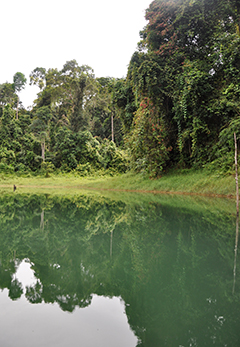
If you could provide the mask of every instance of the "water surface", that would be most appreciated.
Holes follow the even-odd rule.
[[[149,347],[160,346],[240,346],[240,302],[239,261],[234,251],[236,239],[236,223],[234,202],[230,200],[132,194],[105,196],[98,193],[53,194],[5,193],[0,196],[0,330],[0,346],[105,346]]]

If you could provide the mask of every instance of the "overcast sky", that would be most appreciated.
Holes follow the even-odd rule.
[[[42,0],[1,0],[0,31],[1,35],[0,76],[0,83],[13,82],[13,75],[17,72],[23,72],[28,79],[29,85],[29,75],[35,67],[54,68],[61,69],[67,60],[76,59],[79,65],[87,64],[94,69],[96,77],[121,77],[126,76],[128,64],[140,38],[139,33],[147,23],[144,18],[145,10],[153,0]],[[26,108],[31,105],[39,88],[28,85],[20,95],[20,99]]]

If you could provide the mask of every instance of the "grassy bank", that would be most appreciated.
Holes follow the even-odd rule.
[[[39,188],[58,189],[56,188],[68,189],[72,188],[77,189],[94,189],[115,190],[151,192],[159,193],[162,192],[188,194],[214,195],[234,197],[235,195],[235,181],[234,176],[221,176],[205,171],[174,171],[176,172],[169,173],[158,179],[154,180],[138,175],[130,173],[113,177],[102,176],[84,177],[80,177],[73,174],[65,174],[53,175],[49,177],[34,176],[28,175],[29,177],[0,174],[0,183],[1,189],[7,189],[12,188],[14,183],[19,188]]]
[[[235,196],[235,180],[233,176],[219,176],[207,173],[202,171],[194,172],[189,171],[184,173],[179,172],[167,174],[159,179],[153,180],[144,177],[140,175],[128,174],[107,179],[100,182],[96,181],[88,182],[87,187],[100,187],[104,189],[130,190],[139,191],[165,192],[172,193],[214,195]]]

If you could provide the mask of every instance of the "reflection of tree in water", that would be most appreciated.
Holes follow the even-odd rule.
[[[239,215],[237,212],[236,223],[236,235],[235,242],[234,255],[234,259],[233,276],[233,291],[232,289],[233,294],[235,293],[236,277],[237,260],[238,245],[239,233]]]
[[[33,304],[37,304],[42,302],[42,286],[39,280],[32,286],[27,286],[26,289],[26,293],[25,295],[29,302]]]
[[[22,296],[23,292],[22,284],[15,278],[15,274],[18,266],[19,265],[19,261],[15,259],[15,252],[13,252],[13,260],[8,261],[10,260],[7,257],[7,261],[1,261],[0,264],[0,288],[2,289],[7,288],[9,291],[9,296],[12,300],[16,300]]]
[[[12,280],[10,285],[9,292],[9,296],[12,300],[16,300],[20,298],[23,293],[23,288],[21,283],[16,279]]]
[[[11,196],[0,204],[2,233],[0,237],[4,242],[1,246],[0,287],[10,289],[15,268],[8,265],[15,248],[17,259],[30,258],[35,275],[38,280],[36,284],[26,288],[26,298],[32,303],[58,303],[63,310],[71,312],[77,307],[86,307],[91,303],[92,293],[108,296],[121,296],[126,304],[126,311],[130,325],[139,339],[139,346],[180,345],[211,345],[214,341],[215,345],[220,345],[220,341],[229,335],[238,342],[237,327],[240,322],[238,316],[240,299],[238,293],[232,298],[232,250],[233,234],[232,221],[228,215],[221,215],[221,224],[219,220],[219,213],[204,212],[198,213],[152,202],[131,204],[112,201],[103,197],[78,196],[73,198],[42,196],[18,196],[19,210],[11,204]],[[11,292],[15,298],[21,296],[21,285],[15,282]],[[18,219],[25,205],[24,219]],[[111,245],[113,236],[114,250],[111,257]],[[236,293],[239,288],[239,281],[236,277]],[[44,229],[41,217],[44,210]],[[9,266],[9,272],[3,271]]]

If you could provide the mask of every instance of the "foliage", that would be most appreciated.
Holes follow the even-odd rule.
[[[93,171],[91,166],[88,162],[85,164],[78,164],[75,170],[79,175],[80,176],[84,177],[90,175]]]
[[[89,119],[89,128],[91,132],[94,137],[96,136],[102,139],[113,139],[118,146],[122,145],[122,126],[121,122],[116,105],[115,95],[116,93],[116,86],[120,81],[113,78],[107,77],[104,78],[102,77],[96,79],[96,83],[97,91],[96,95],[90,100],[86,106],[86,113],[88,114],[87,118]],[[113,122],[113,130],[112,127],[112,120]]]
[[[205,166],[212,171],[214,170],[220,173],[225,174],[232,174],[235,169],[235,164],[233,160],[235,154],[234,133],[235,131],[238,144],[238,149],[239,151],[240,137],[240,118],[236,117],[220,132],[219,136],[219,140],[216,144],[213,149],[213,155],[212,159],[213,159],[210,163]]]
[[[15,73],[15,74],[13,78],[14,84],[13,82],[14,89],[18,94],[24,87],[27,81],[27,80],[23,73],[19,72]]]
[[[163,167],[177,166],[184,167],[202,167],[213,160],[216,150],[216,144],[223,139],[221,133],[222,129],[228,127],[229,123],[239,115],[239,77],[240,66],[239,53],[239,7],[236,3],[224,0],[168,1],[154,0],[146,11],[145,19],[149,22],[140,34],[141,38],[137,51],[133,54],[128,68],[127,85],[132,87],[123,103],[118,102],[123,114],[134,121],[125,128],[126,144],[130,143],[130,151],[134,168],[149,172],[154,176],[161,174]],[[146,136],[146,130],[152,116],[146,112],[144,118],[141,103],[147,97],[156,111],[154,124],[162,125],[167,134],[167,141],[165,147],[173,149],[171,154],[163,156],[160,162],[157,154],[163,151],[152,135]],[[134,96],[136,109],[131,109],[132,101],[131,92]],[[127,115],[126,109],[131,110],[131,116]],[[127,117],[122,123],[127,124]]]
[[[49,136],[50,120],[51,122],[52,114],[50,108],[46,106],[42,106],[42,107],[37,109],[35,115],[35,116],[30,127],[37,141],[39,141],[41,145],[41,156],[44,163],[45,160],[45,153],[46,141],[48,140]]]
[[[31,121],[28,115],[22,115],[20,119],[18,120],[15,119],[14,112],[9,104],[3,109],[3,114],[0,120],[0,135],[2,140],[0,147],[2,168],[5,164],[8,165],[12,165],[14,171],[20,171],[24,169],[36,170],[38,166],[38,162],[35,159],[39,149],[38,145],[31,135],[29,126]]]
[[[37,67],[31,72],[30,77],[30,85],[36,85],[41,89],[43,89],[44,85],[44,82],[46,74],[46,70],[45,68],[41,68]]]
[[[24,74],[20,72],[17,72],[13,77],[14,82],[13,85],[15,92],[18,93],[23,89],[24,89],[25,85],[27,81]],[[18,95],[17,102],[16,115],[16,119],[18,119],[19,100],[19,97]]]
[[[41,168],[40,173],[46,177],[50,177],[50,176],[54,171],[55,168],[53,164],[50,162],[43,161],[41,164]]]
[[[65,170],[68,168],[81,172],[83,168],[89,173],[91,170],[103,168],[104,169],[113,168],[121,172],[126,171],[126,161],[121,151],[117,149],[116,145],[110,141],[106,139],[100,142],[95,138],[94,138],[90,132],[86,131],[76,133],[72,133],[69,129],[60,127],[56,135],[56,141],[54,149],[56,155],[54,160],[55,166]],[[92,169],[86,169],[90,165]]]
[[[138,171],[148,172],[151,176],[155,177],[161,173],[165,167],[169,157],[169,153],[172,149],[168,144],[167,134],[164,123],[159,117],[158,113],[152,102],[147,98],[143,99],[137,112],[134,118],[134,126],[127,140],[132,156],[132,167]]]
[[[11,168],[19,174],[29,170],[36,171],[45,176],[49,176],[55,168],[65,171],[77,170],[81,175],[87,175],[98,170],[111,170],[116,173],[125,171],[127,167],[127,161],[124,154],[109,140],[113,137],[118,145],[122,144],[122,128],[117,105],[114,97],[116,80],[112,78],[100,78],[96,79],[91,68],[87,65],[79,66],[75,59],[66,62],[61,70],[51,68],[47,70],[40,67],[35,68],[30,75],[30,84],[38,85],[40,90],[33,109],[29,112],[20,108],[18,113],[18,98],[15,92],[20,92],[26,82],[25,76],[19,72],[14,75],[14,84],[6,83],[0,86],[0,132],[2,140],[0,151],[0,158],[1,168],[6,172]],[[17,104],[17,117],[14,117],[14,109]],[[111,125],[111,118],[114,118],[113,129]]]
[[[127,150],[133,169],[153,177],[160,177],[164,171],[173,167],[184,168],[197,168],[218,166],[221,172],[231,172],[233,147],[230,139],[237,130],[240,111],[240,32],[239,25],[240,7],[237,1],[219,0],[153,0],[146,11],[147,24],[140,33],[140,40],[137,51],[133,53],[129,63],[127,77],[123,79],[107,77],[95,78],[93,69],[87,65],[79,66],[76,60],[67,61],[61,69],[36,67],[30,75],[30,84],[37,85],[40,89],[33,109],[29,115],[31,126],[29,131],[21,125],[26,112],[21,111],[19,122],[15,123],[11,115],[7,121],[4,112],[4,107],[11,107],[12,111],[16,109],[18,119],[18,99],[17,94],[25,84],[25,76],[19,72],[15,74],[13,84],[5,83],[0,85],[0,115],[2,140],[1,148],[3,165],[12,165],[18,170],[20,164],[35,171],[40,169],[42,161],[46,160],[57,168],[66,171],[76,170],[81,174],[103,169],[121,172],[127,170],[127,161],[124,154],[108,140],[114,141],[116,145]],[[50,115],[46,120],[41,118],[45,111]]]
[[[6,82],[7,83],[0,84],[0,111],[1,111],[0,115],[2,115],[3,109],[7,104],[9,104],[14,107],[17,102],[17,96],[15,92],[13,84]]]

